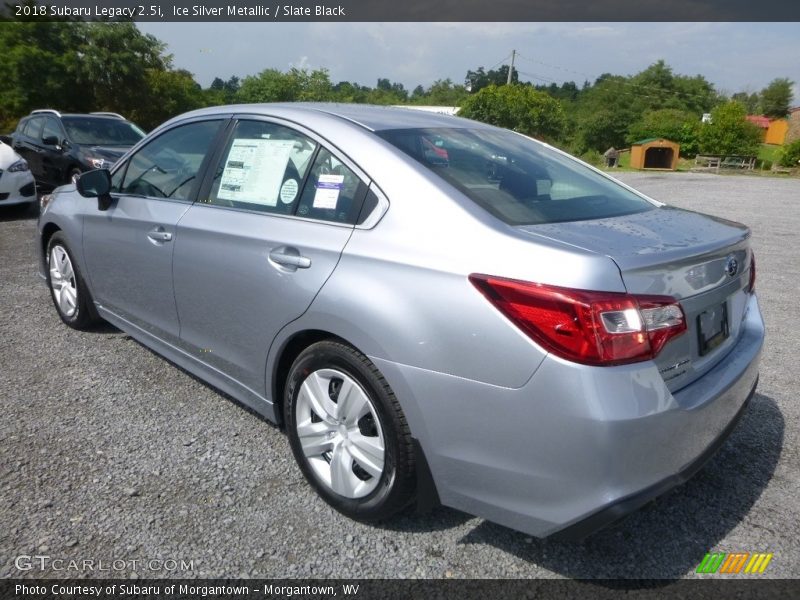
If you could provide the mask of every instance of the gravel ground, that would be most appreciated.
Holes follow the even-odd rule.
[[[44,576],[90,576],[287,577],[689,578],[707,550],[774,552],[766,577],[800,576],[800,458],[798,454],[798,362],[800,340],[794,303],[800,295],[800,180],[697,174],[621,174],[620,178],[658,199],[746,223],[752,226],[759,270],[757,287],[768,328],[759,392],[736,431],[717,456],[697,477],[616,525],[579,544],[542,541],[444,507],[426,515],[406,515],[379,527],[360,525],[337,514],[312,493],[293,462],[286,438],[279,430],[109,326],[83,334],[60,324],[44,286],[36,277],[33,247],[35,220],[0,211],[0,555],[0,577],[42,576],[38,570],[20,572],[13,566],[16,556],[40,554],[55,558],[125,563],[123,570],[101,573],[45,570]],[[147,570],[147,560],[192,561],[191,570]]]

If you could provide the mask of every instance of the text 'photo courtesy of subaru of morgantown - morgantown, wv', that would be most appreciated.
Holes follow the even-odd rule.
[[[317,494],[342,513],[363,522],[385,519],[406,508],[446,505],[536,536],[579,540],[693,476],[732,432],[755,390],[765,329],[755,293],[755,265],[747,226],[661,204],[552,147],[516,133],[461,118],[396,108],[322,104],[266,104],[211,107],[174,118],[146,136],[109,169],[93,170],[42,198],[39,225],[40,271],[63,323],[80,330],[103,318],[163,356],[285,428],[298,465]]]

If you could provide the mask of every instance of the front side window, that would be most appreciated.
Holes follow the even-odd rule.
[[[166,132],[147,144],[130,157],[126,165],[114,173],[114,189],[124,194],[183,200],[189,199],[192,191],[197,182],[198,172],[220,126],[221,120],[195,122],[177,127]],[[121,185],[117,186],[115,181],[120,173],[124,173]]]
[[[258,121],[239,121],[217,167],[207,202],[215,205],[282,214],[293,214],[317,146],[316,142],[294,130],[273,123]]]
[[[42,139],[49,138],[47,137],[56,138],[59,144],[62,140],[62,136],[61,129],[56,119],[52,118],[46,119],[42,133]]]
[[[572,159],[520,135],[497,129],[406,129],[377,132],[380,136],[430,169],[488,212],[510,225],[526,225],[607,218],[651,210],[655,206],[639,196]]]
[[[23,131],[23,134],[37,141],[40,141],[42,128],[44,122],[44,118],[40,117],[34,117],[27,122]]]

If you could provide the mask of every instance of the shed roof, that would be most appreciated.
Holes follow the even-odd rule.
[[[751,115],[747,115],[746,118],[749,121],[762,128],[769,128],[770,122],[769,118],[765,116]]]
[[[647,138],[633,143],[634,146],[639,145],[644,145],[653,142],[658,141],[662,141],[677,145],[677,143],[672,141],[665,138],[651,137],[652,138]]]

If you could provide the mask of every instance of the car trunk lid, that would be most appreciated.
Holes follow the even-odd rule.
[[[525,226],[518,229],[529,234],[565,242],[577,247],[608,256],[618,265],[626,289],[633,294],[667,295],[679,300],[687,319],[687,332],[668,343],[655,360],[669,389],[677,390],[697,379],[719,362],[736,341],[745,312],[748,280],[752,255],[749,249],[749,230],[746,226],[719,218],[670,207],[660,207],[649,211],[613,218]]]

